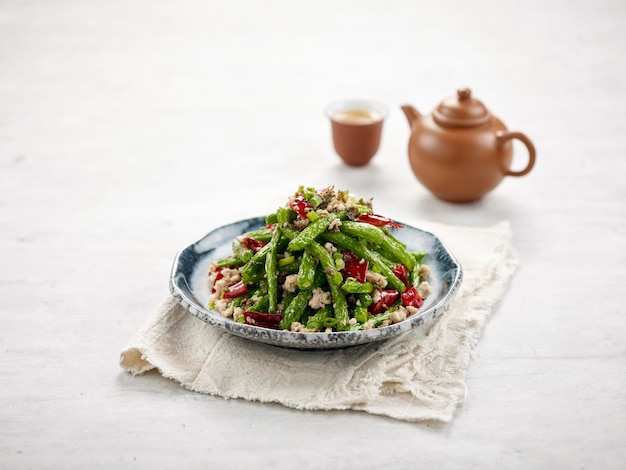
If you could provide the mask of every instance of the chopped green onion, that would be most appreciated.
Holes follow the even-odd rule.
[[[316,212],[312,211],[311,211],[307,213],[307,218],[312,222],[314,222],[320,218],[318,214]]]
[[[337,252],[333,253],[333,257],[335,265],[338,270],[341,270],[345,268],[345,263],[343,259],[343,255],[341,253]]]
[[[278,260],[278,265],[281,266],[285,266],[291,264],[295,262],[295,256],[291,255],[292,256],[287,256]]]
[[[319,195],[316,194],[311,197],[310,202],[313,207],[316,208],[321,204],[322,204],[323,200]]]

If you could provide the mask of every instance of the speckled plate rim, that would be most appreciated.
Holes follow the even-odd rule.
[[[400,222],[405,227],[396,232],[396,236],[407,244],[408,248],[416,251],[427,250],[430,256],[427,262],[437,277],[431,284],[437,286],[418,313],[399,323],[370,330],[323,333],[302,333],[283,330],[274,330],[236,322],[203,305],[194,286],[198,281],[194,277],[206,277],[208,289],[208,265],[210,261],[228,255],[232,241],[236,236],[265,225],[265,217],[255,217],[227,224],[214,229],[195,242],[185,247],[178,252],[174,260],[169,283],[171,294],[188,312],[205,322],[232,334],[255,341],[282,347],[309,350],[335,349],[359,345],[388,339],[405,333],[443,314],[456,294],[462,282],[463,272],[461,265],[438,237],[432,233]],[[413,246],[410,239],[421,238],[431,247]]]

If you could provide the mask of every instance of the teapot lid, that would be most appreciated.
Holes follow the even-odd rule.
[[[459,127],[466,128],[479,126],[488,122],[491,118],[491,114],[481,101],[477,100],[471,96],[471,90],[468,88],[462,88],[457,90],[457,95],[446,99],[440,103],[433,113],[433,118],[439,125],[447,127]]]

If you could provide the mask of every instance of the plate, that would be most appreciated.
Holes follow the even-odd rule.
[[[257,217],[243,220],[219,227],[192,244],[182,249],[175,258],[170,279],[170,290],[174,298],[190,313],[209,324],[232,334],[255,341],[282,347],[301,349],[335,349],[359,345],[388,339],[405,333],[437,317],[445,312],[462,282],[462,267],[452,254],[434,234],[399,222],[405,227],[394,231],[395,236],[406,244],[410,251],[426,251],[428,255],[423,262],[431,267],[429,282],[433,290],[418,312],[404,321],[384,327],[357,331],[304,333],[281,330],[274,330],[236,322],[208,307],[209,291],[208,274],[210,262],[232,254],[232,242],[235,237],[252,230],[265,226],[265,217]]]

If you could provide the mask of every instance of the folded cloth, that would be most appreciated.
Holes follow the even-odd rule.
[[[393,339],[339,350],[309,351],[292,350],[259,343],[232,335],[209,325],[190,314],[172,298],[165,299],[121,353],[120,365],[133,374],[141,374],[156,367],[163,376],[174,379],[190,390],[226,397],[265,402],[277,402],[289,407],[311,410],[358,410],[408,421],[437,420],[446,422],[451,420],[458,405],[463,401],[466,389],[465,382],[472,351],[477,343],[486,320],[504,293],[517,265],[517,258],[512,245],[512,232],[508,221],[486,228],[473,228],[424,223],[418,225],[435,233],[448,247],[461,263],[464,273],[463,284],[448,310],[434,321]]]

